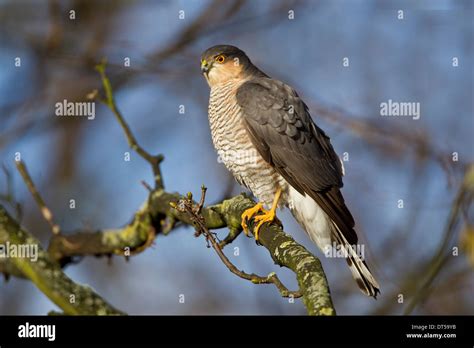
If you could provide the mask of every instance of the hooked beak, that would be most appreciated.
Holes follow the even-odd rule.
[[[209,71],[211,67],[211,63],[210,65],[206,60],[202,59],[204,60],[201,60],[201,71],[203,74],[207,74]]]

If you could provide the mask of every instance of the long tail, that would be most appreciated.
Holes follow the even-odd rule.
[[[379,291],[380,286],[370,271],[366,263],[358,254],[354,249],[352,245],[350,245],[344,235],[340,230],[335,223],[331,221],[334,228],[333,230],[333,234],[335,238],[339,245],[343,246],[348,253],[346,260],[348,264],[352,274],[362,292],[369,296],[376,298]]]
[[[315,244],[326,254],[328,250],[333,248],[333,242],[347,252],[346,259],[352,274],[362,292],[369,296],[376,297],[379,292],[379,285],[370,271],[366,263],[347,240],[342,232],[337,226],[327,215],[311,197],[302,195],[297,191],[292,188],[289,191],[289,207],[293,215]]]

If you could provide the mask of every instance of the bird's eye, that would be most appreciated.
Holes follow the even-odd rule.
[[[219,55],[215,57],[215,61],[222,64],[222,62],[223,64],[225,60],[225,56],[223,55]]]

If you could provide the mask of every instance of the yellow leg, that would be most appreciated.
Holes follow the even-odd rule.
[[[254,230],[254,235],[256,240],[260,239],[259,238],[259,230],[262,225],[266,222],[272,222],[275,218],[276,214],[276,210],[278,206],[278,202],[281,194],[281,189],[279,188],[276,193],[270,210],[265,210],[261,203],[256,204],[255,206],[246,210],[242,215],[242,226],[246,235],[248,235],[248,227],[247,223],[255,214],[259,212],[263,212],[263,214],[255,216],[254,220],[258,223]]]

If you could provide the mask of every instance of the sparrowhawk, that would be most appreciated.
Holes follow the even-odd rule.
[[[346,206],[340,190],[344,171],[343,165],[333,148],[327,135],[313,122],[307,106],[292,87],[268,76],[254,65],[243,51],[236,47],[228,45],[217,45],[206,50],[201,56],[201,70],[210,87],[210,96],[208,113],[213,143],[221,159],[240,184],[248,188],[259,201],[256,206],[245,211],[242,215],[242,226],[248,234],[248,222],[252,217],[256,224],[254,235],[258,241],[258,231],[263,223],[273,221],[278,207],[288,206],[293,215],[312,240],[325,252],[333,249],[334,245],[346,251],[345,256],[353,276],[364,293],[375,298],[379,290],[379,285],[355,248],[358,238],[354,228],[354,219]],[[272,207],[267,211],[263,206]]]

